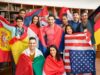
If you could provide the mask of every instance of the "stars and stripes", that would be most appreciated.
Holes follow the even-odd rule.
[[[66,73],[67,72],[71,72],[70,60],[69,55],[70,57],[69,50],[64,50],[64,56],[65,68]]]
[[[65,45],[64,56],[65,68],[66,72],[71,72],[72,74],[79,75],[93,75],[91,74],[95,72],[95,52],[92,47],[87,40],[86,35],[85,33],[76,33],[78,34],[66,35],[65,36]]]

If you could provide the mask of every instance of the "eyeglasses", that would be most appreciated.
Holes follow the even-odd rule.
[[[28,43],[31,44],[37,44],[35,43]]]
[[[16,21],[19,22],[24,22],[22,21]]]

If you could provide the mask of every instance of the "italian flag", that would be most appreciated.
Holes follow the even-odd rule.
[[[16,74],[14,75],[42,75],[42,70],[44,62],[44,58],[42,52],[36,48],[35,51],[35,56],[33,62],[30,58],[30,50],[28,49],[25,50],[21,55],[18,62],[16,70]]]

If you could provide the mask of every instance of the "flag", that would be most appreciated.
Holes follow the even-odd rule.
[[[86,37],[85,33],[75,33],[77,34],[67,35],[66,33],[65,38],[65,46],[64,55],[65,69],[69,69],[70,70],[72,74],[79,75],[91,75],[95,74],[95,52],[92,47],[92,45],[91,47],[89,43],[86,39]],[[67,66],[69,67],[66,67]]]
[[[46,59],[44,64],[43,71],[43,75],[67,75],[63,73],[65,72],[64,68],[64,64],[62,59],[61,59],[58,61],[53,59],[53,58],[50,54]]]
[[[91,38],[89,37],[91,37],[91,33],[87,30],[84,32],[86,36],[86,41],[90,44],[88,45],[92,46]]]
[[[10,59],[11,55],[10,50],[9,42],[11,38],[11,34],[10,31],[9,31],[3,27],[1,21],[0,24],[0,63],[5,62],[11,62],[11,57]],[[1,17],[0,16],[0,18],[1,18]]]
[[[35,75],[33,73],[32,62],[29,57],[24,54],[21,54],[18,61],[16,68],[16,70],[15,75]]]
[[[40,17],[43,17],[46,16],[44,17],[48,16],[49,12],[48,13],[48,9],[45,5],[45,7],[43,7],[41,12],[39,14]]]
[[[63,57],[65,64],[65,71],[67,72],[71,72],[70,59],[69,55],[70,57],[70,53],[68,49],[67,51],[65,47],[64,54],[64,59]]]
[[[100,43],[100,39],[99,41],[100,35],[100,5],[89,17],[89,19],[92,23],[93,26],[92,26],[94,29],[94,35],[96,43],[96,45],[99,45]]]
[[[59,18],[62,19],[63,14],[67,14],[68,20],[72,20],[73,18],[71,13],[69,9],[69,8],[62,7],[59,14]]]
[[[97,21],[96,22],[94,26],[95,33],[94,34],[96,42],[96,45],[99,45],[100,43],[100,19]]]
[[[15,36],[11,37],[11,39],[9,41],[10,48],[14,59],[15,64],[17,64],[18,59],[22,51],[26,49],[28,46],[28,38],[26,30],[26,28],[24,26],[25,32],[21,35],[20,39],[16,38]],[[5,24],[9,25],[9,21],[8,23],[7,20],[4,18],[0,16],[0,21],[4,22],[2,23]],[[13,35],[12,32],[11,35]],[[15,35],[15,34],[14,33],[14,35]],[[6,40],[6,39],[5,38],[5,40]]]
[[[19,38],[21,39],[19,39],[15,37],[11,39],[9,43],[10,43],[11,50],[14,60],[15,64],[17,64],[18,60],[20,55],[23,51],[24,50],[28,47],[28,40],[29,40],[26,32],[24,32],[24,34]]]
[[[36,9],[31,12],[30,12],[25,15],[24,22],[26,26],[29,26],[31,24],[32,18],[35,14],[36,15],[40,16],[41,20],[40,18],[40,25],[42,26],[47,25],[47,19],[46,19],[49,14],[48,9],[47,11],[47,7],[45,7],[41,9]]]
[[[46,50],[46,47],[45,42],[43,36],[43,35],[40,28],[38,28],[35,24],[31,24],[29,27],[27,32],[29,37],[35,37],[37,41],[37,46],[43,53],[44,54]]]
[[[16,70],[16,74],[14,75],[42,75],[42,71],[44,62],[44,58],[41,52],[41,51],[36,48],[35,51],[35,55],[33,60],[31,60],[30,55],[31,53],[28,47],[26,50],[24,50],[19,59],[17,65]]]
[[[41,55],[37,56],[34,60],[34,64],[33,62],[32,65],[34,72],[35,75],[42,75],[43,68],[45,59],[44,59],[43,55]]]
[[[38,15],[42,10],[43,9],[36,9],[31,12],[29,12],[25,15],[24,22],[27,27],[31,24],[32,20],[32,18],[34,15]]]
[[[45,5],[45,7],[43,7],[41,11],[38,15],[40,18],[40,25],[43,26],[48,25],[47,20],[48,15],[49,15],[48,9]]]

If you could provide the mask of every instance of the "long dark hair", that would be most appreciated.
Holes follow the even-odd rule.
[[[64,13],[62,16],[62,18],[65,17],[68,19],[67,14]],[[64,27],[63,21],[61,20],[63,26],[61,27]]]
[[[33,22],[34,17],[38,17],[38,21],[36,25],[37,27],[41,27],[40,26],[39,16],[38,15],[34,15],[32,18],[32,24]]]
[[[66,25],[65,28],[65,34],[69,34],[66,32],[67,27],[70,27],[72,29],[72,33],[74,33],[74,30],[71,25]]]
[[[60,61],[61,57],[60,58],[60,54],[56,46],[55,45],[51,45],[48,47],[49,55],[50,53],[50,48],[55,48],[56,52],[56,57],[57,61]]]

